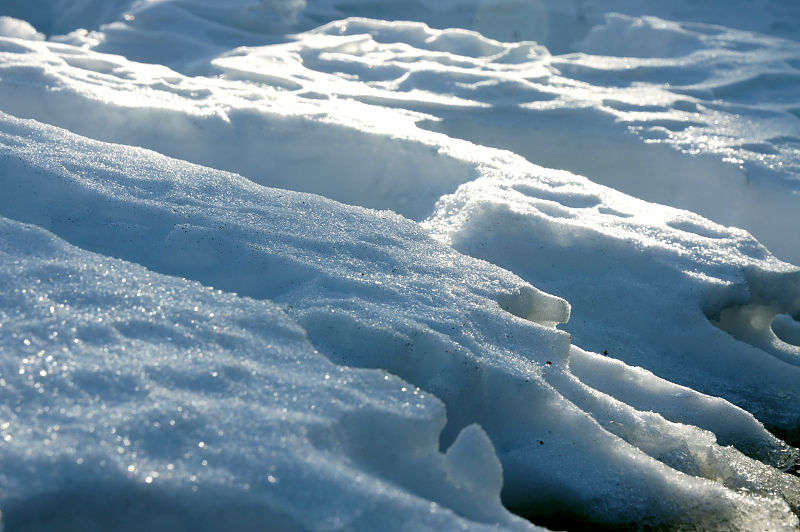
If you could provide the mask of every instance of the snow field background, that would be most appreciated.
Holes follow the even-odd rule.
[[[308,2],[75,2],[38,11],[7,5],[0,26],[0,213],[3,217],[2,393],[0,501],[5,529],[292,530],[603,529],[795,530],[800,506],[800,481],[785,472],[798,464],[800,369],[800,275],[797,264],[797,45],[777,21],[794,13],[789,3],[763,2],[744,13],[675,3],[671,8],[588,1],[558,5],[511,3],[511,20],[549,20],[552,35],[500,34],[510,17],[494,3],[417,5]],[[756,7],[778,14],[770,23]]]

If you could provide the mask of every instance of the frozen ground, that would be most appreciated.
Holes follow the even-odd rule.
[[[800,306],[800,8],[779,0],[650,2],[620,0],[381,2],[368,1],[45,0],[35,3],[0,2],[0,176],[0,507],[4,532],[44,530],[585,530],[798,530],[800,486]]]

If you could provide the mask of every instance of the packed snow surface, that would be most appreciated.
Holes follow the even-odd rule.
[[[252,531],[395,530],[798,530],[800,520],[800,239],[800,7],[781,0],[644,2],[629,0],[444,0],[437,2],[351,0],[46,0],[0,3],[0,507],[3,532],[58,530]]]

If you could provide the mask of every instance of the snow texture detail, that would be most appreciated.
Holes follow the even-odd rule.
[[[376,2],[372,0],[45,0],[0,4],[0,529],[6,532],[47,530],[292,531],[355,530],[613,530],[796,531],[800,525],[800,269],[796,230],[800,221],[799,8],[782,0],[659,3],[627,0],[464,0]]]

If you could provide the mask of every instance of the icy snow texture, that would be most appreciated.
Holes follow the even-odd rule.
[[[2,497],[7,530],[123,530],[132,525],[149,530],[264,530],[367,529],[379,521],[386,530],[403,529],[410,514],[419,528],[492,530],[495,525],[522,530],[531,528],[508,514],[500,504],[501,470],[486,434],[475,425],[465,428],[445,455],[438,453],[438,434],[446,420],[442,403],[383,371],[350,369],[335,365],[311,347],[303,332],[277,305],[205,288],[196,283],[152,273],[139,266],[79,250],[41,230],[2,219],[3,352],[2,370]]]
[[[499,504],[550,527],[791,530],[799,526],[800,482],[784,471],[797,463],[798,452],[763,429],[798,442],[800,274],[746,233],[673,208],[646,203],[568,172],[543,169],[530,161],[569,170],[645,199],[687,208],[750,231],[780,257],[798,262],[797,228],[796,73],[800,48],[757,16],[731,16],[728,26],[767,31],[772,37],[703,24],[715,10],[680,2],[640,13],[642,2],[497,2],[383,3],[155,1],[52,2],[46,10],[3,5],[0,13],[29,19],[0,21],[0,114],[0,214],[2,221],[2,436],[0,502],[7,530],[125,528],[213,530],[300,529],[532,529]],[[534,37],[565,56],[532,42],[503,43],[464,29],[436,30],[419,23],[343,18],[355,14],[392,19],[396,13],[444,28],[455,25],[511,41]],[[547,15],[552,34],[497,33]],[[631,16],[603,14],[610,4]],[[671,22],[644,14],[694,21]]]
[[[16,219],[37,224],[83,248],[137,262],[153,270],[194,279],[232,293],[282,302],[318,350],[340,365],[381,368],[444,400],[448,408],[442,443],[447,448],[464,427],[478,422],[493,440],[505,469],[505,500],[510,506],[547,520],[568,514],[579,520],[613,523],[690,524],[710,520],[745,530],[753,519],[775,518],[790,524],[788,508],[721,488],[747,488],[761,495],[783,495],[795,506],[796,481],[715,443],[713,436],[634,409],[584,385],[568,372],[569,337],[549,325],[568,319],[567,303],[541,292],[501,269],[463,256],[435,242],[412,223],[393,214],[350,208],[316,197],[255,186],[235,176],[179,163],[139,150],[99,144],[67,133],[6,117],[3,144],[14,148],[4,153],[6,175],[2,183],[2,212]],[[194,343],[191,319],[168,315],[161,319],[111,318],[118,332],[90,331],[85,336],[104,353],[118,334],[173,349]],[[343,429],[379,448],[358,447],[358,459],[394,472],[399,455],[420,454],[399,434],[385,435],[381,429],[405,431],[379,416],[355,421]],[[785,467],[793,455],[735,407],[688,391],[708,418],[719,414],[720,406],[743,448],[765,453],[761,458]],[[172,380],[197,382],[200,404],[215,389],[182,360],[149,346],[134,349],[143,358],[150,349],[155,360],[144,359],[128,371],[139,374],[170,363]],[[101,321],[112,312],[95,302],[117,298],[69,284],[66,289],[88,299]],[[96,400],[101,405],[138,386],[124,380]],[[72,342],[71,334],[48,328],[41,336],[53,343]],[[163,402],[142,383],[137,405]],[[214,329],[224,348],[230,325]],[[213,349],[205,355],[213,365],[219,357]],[[249,322],[261,323],[257,313],[247,312]],[[24,356],[54,348],[43,344]],[[596,471],[593,483],[582,479],[588,471]],[[14,377],[29,383],[27,371]],[[608,431],[602,423],[621,425]],[[501,307],[527,319],[516,319]],[[67,409],[56,402],[50,410]],[[193,431],[185,437],[201,438]]]
[[[399,119],[385,113],[387,107],[411,110],[420,127],[480,144],[514,151],[537,164],[569,170],[639,198],[694,211],[723,225],[745,228],[781,259],[800,264],[800,250],[786,235],[800,225],[800,137],[796,131],[800,108],[800,50],[795,42],[708,25],[615,15],[594,27],[576,47],[583,53],[554,56],[542,47],[530,43],[502,44],[459,30],[431,30],[420,24],[378,22],[355,19],[333,22],[281,45],[231,50],[213,40],[212,50],[197,51],[192,44],[156,40],[151,26],[89,39],[96,50],[133,54],[133,59],[166,64],[184,73],[212,75],[243,82],[247,86],[172,76],[157,68],[144,77],[127,72],[126,64],[115,59],[90,60],[80,50],[43,45],[28,49],[51,56],[46,60],[17,53],[5,63],[2,110],[58,125],[97,139],[140,145],[195,162],[237,172],[259,181],[264,162],[253,157],[276,157],[241,143],[242,153],[222,153],[213,134],[227,118],[238,143],[249,128],[259,128],[259,135],[301,134],[295,129],[235,120],[243,106],[258,108],[270,94],[252,89],[255,82],[301,98],[290,104],[298,114],[329,114],[329,106],[312,100],[339,98],[337,115],[356,117],[371,116],[381,129],[418,139],[420,131],[393,124]],[[164,108],[191,117],[182,132],[193,137],[183,145],[172,145],[160,137],[172,135],[168,125],[144,119],[141,106]],[[336,197],[341,188],[314,190],[314,186],[300,183],[289,187],[321,193],[352,204],[396,208],[391,204]],[[72,105],[84,112],[102,115],[105,125],[51,111],[53,105]],[[45,101],[13,72],[31,76],[44,68],[39,86]],[[402,213],[419,220],[431,212],[427,204],[415,211]],[[449,184],[472,179],[463,175],[442,177]],[[109,102],[114,114],[93,103],[98,99]],[[419,166],[441,165],[437,157],[430,157]],[[447,190],[439,188],[430,192],[431,203]],[[54,85],[64,92],[58,98],[49,93]],[[201,119],[209,124],[204,131],[193,126]],[[275,36],[247,33],[270,42]],[[130,92],[149,103],[131,101]],[[399,160],[408,160],[403,149],[397,151]],[[317,175],[319,169],[311,165],[307,173]],[[232,41],[251,45],[251,38]],[[395,188],[404,180],[391,177]],[[701,184],[693,177],[705,174]]]

